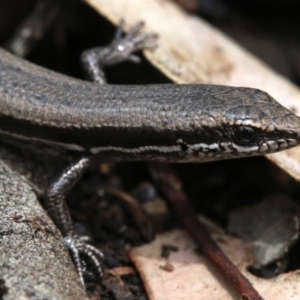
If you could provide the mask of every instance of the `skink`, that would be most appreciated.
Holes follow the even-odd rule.
[[[132,161],[189,162],[204,162],[214,160],[266,154],[286,149],[298,145],[300,140],[300,118],[274,100],[271,96],[262,91],[252,88],[205,85],[179,85],[175,84],[134,86],[98,84],[75,79],[50,71],[18,58],[0,49],[0,141],[60,155],[68,155],[74,157],[74,162],[52,185],[46,195],[46,204],[50,214],[64,235],[67,244],[72,253],[82,281],[83,281],[79,255],[83,253],[89,255],[100,270],[99,258],[101,253],[74,234],[72,224],[64,202],[65,194],[93,161]]]
[[[45,69],[15,57],[1,49],[0,56],[0,140],[18,143],[23,147],[31,144],[46,151],[54,151],[63,154],[90,154],[103,161],[121,161],[132,160],[180,162],[203,162],[212,160],[264,154],[286,149],[299,143],[300,119],[290,111],[282,106],[266,93],[255,89],[223,86],[203,85],[178,85],[174,84],[134,86],[116,85],[102,85],[74,79]]]

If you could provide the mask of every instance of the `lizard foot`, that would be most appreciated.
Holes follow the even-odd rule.
[[[105,75],[103,71],[103,67],[110,66],[125,61],[130,61],[138,63],[141,59],[136,55],[132,53],[147,48],[153,48],[157,46],[157,35],[152,33],[140,33],[141,28],[145,25],[142,21],[133,26],[127,34],[123,35],[124,24],[124,20],[122,20],[117,30],[113,40],[107,47],[98,47],[87,50],[83,52],[81,58],[83,66],[88,78],[92,81],[97,82],[100,84],[106,83]]]
[[[97,270],[100,277],[102,277],[103,273],[102,269],[101,262],[103,259],[103,253],[95,247],[88,244],[89,238],[86,236],[80,237],[82,236],[72,235],[73,236],[68,236],[64,237],[66,245],[70,252],[77,270],[83,288],[85,288],[84,280],[83,275],[83,269],[81,261],[81,255],[82,255],[90,259]]]
[[[125,21],[121,20],[120,24],[117,30],[113,41],[110,46],[113,50],[114,48],[117,56],[118,55],[120,60],[123,61],[127,60],[135,62],[139,62],[140,60],[138,56],[131,54],[134,52],[148,48],[153,48],[157,47],[157,39],[158,35],[153,33],[139,33],[141,29],[144,25],[144,22],[139,22],[131,28],[129,32],[125,35],[122,34],[124,27]]]

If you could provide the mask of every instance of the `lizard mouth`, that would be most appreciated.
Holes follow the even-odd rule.
[[[218,143],[214,143],[210,145],[198,144],[193,145],[189,145],[188,150],[188,154],[185,158],[185,162],[191,162],[199,160],[205,161],[227,159],[239,158],[259,155],[268,154],[288,149],[297,146],[299,143],[298,139],[290,138],[279,139],[269,140],[261,143],[257,145],[247,146],[238,145],[232,141],[223,141]]]

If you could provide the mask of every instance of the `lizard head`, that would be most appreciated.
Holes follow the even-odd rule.
[[[196,161],[196,157],[203,161],[242,157],[267,154],[276,152],[297,146],[300,142],[300,119],[292,112],[280,104],[268,94],[260,90],[248,88],[231,88],[219,86],[215,86],[214,91],[215,95],[207,110],[201,113],[201,120],[204,126],[202,127],[207,136],[213,136],[212,142],[208,143],[201,143],[190,145],[187,148],[189,159]]]
[[[237,103],[226,110],[223,115],[222,124],[227,130],[228,134],[223,136],[225,137],[219,141],[220,146],[238,155],[249,154],[257,155],[271,153],[287,149],[298,145],[300,141],[300,119],[292,112],[281,105],[268,94],[262,91],[245,88],[238,92],[240,95],[240,103]]]

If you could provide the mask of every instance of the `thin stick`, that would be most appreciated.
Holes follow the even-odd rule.
[[[150,166],[150,171],[153,177],[159,185],[160,189],[166,194],[173,209],[184,227],[192,237],[197,244],[201,251],[220,272],[223,276],[232,286],[242,300],[263,300],[263,299],[254,288],[250,282],[229,259],[212,238],[204,225],[199,220],[195,212],[181,187],[181,182],[176,174],[175,170],[169,164],[156,164],[152,163]]]

